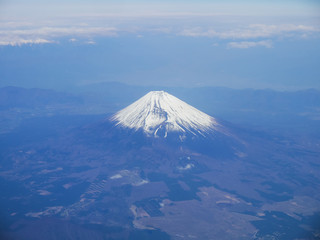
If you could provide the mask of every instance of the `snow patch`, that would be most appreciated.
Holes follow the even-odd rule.
[[[194,164],[190,163],[192,164],[188,164],[184,167],[180,167],[177,169],[182,170],[188,170],[194,167]]]
[[[111,175],[110,179],[118,179],[122,178],[122,175],[121,174],[117,174],[112,176]]]

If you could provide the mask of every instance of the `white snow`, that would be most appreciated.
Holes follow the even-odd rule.
[[[194,164],[188,164],[184,167],[178,167],[179,170],[188,170],[194,167]]]
[[[168,132],[189,132],[195,135],[200,134],[202,135],[210,130],[217,130],[219,124],[217,122],[214,118],[202,112],[170,94],[163,91],[151,91],[140,99],[115,114],[111,119],[111,120],[116,122],[117,125],[137,130],[141,129],[149,135],[158,136],[158,132],[164,130],[165,136],[166,137]]]
[[[119,179],[123,177],[121,174],[118,174],[111,176],[110,179]]]

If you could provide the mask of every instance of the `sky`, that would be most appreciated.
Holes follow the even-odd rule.
[[[281,90],[292,90],[310,88],[320,89],[320,71],[318,65],[320,61],[320,1],[283,1],[230,1],[181,0],[165,1],[138,1],[134,0],[122,1],[83,0],[47,1],[0,0],[0,86],[14,85],[12,86],[54,88],[61,89],[103,82],[120,82],[137,85],[190,86],[221,86],[235,88],[269,88]]]

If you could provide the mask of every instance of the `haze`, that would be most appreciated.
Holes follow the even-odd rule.
[[[220,1],[193,1],[89,1],[2,1],[0,12],[0,86],[12,86],[50,88],[66,90],[101,82],[118,82],[146,86],[186,86],[190,87],[205,86],[221,86],[235,88],[269,88],[279,90],[295,90],[320,87],[320,70],[318,66],[320,53],[320,4],[316,1]]]

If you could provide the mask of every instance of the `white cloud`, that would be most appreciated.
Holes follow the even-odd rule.
[[[19,24],[19,22],[9,22],[0,25],[0,45],[14,45],[48,43],[56,42],[59,37],[68,37],[70,41],[79,40],[80,38],[93,39],[98,36],[111,37],[115,37],[122,33],[130,33],[139,36],[147,32],[159,34],[178,35],[192,37],[203,37],[232,40],[252,41],[255,39],[261,39],[279,37],[297,37],[306,38],[320,33],[320,28],[311,25],[287,24],[253,24],[241,27],[232,25],[225,25],[229,28],[223,28],[203,27],[183,28],[179,21],[175,22],[164,20],[154,25],[152,22],[145,21],[135,21],[126,19],[124,22],[119,22],[112,26],[109,25],[107,19],[97,21],[97,19],[93,18],[87,22],[83,19],[78,21],[72,20],[64,22],[60,19],[60,21],[34,23],[28,22],[28,24]]]
[[[52,37],[73,36],[87,36],[92,34],[95,35],[109,36],[113,36],[117,35],[116,33],[116,29],[111,27],[38,27],[40,28],[20,29],[6,30],[0,31],[0,35],[4,35],[25,36],[48,36]]]
[[[228,43],[228,48],[238,48],[245,49],[255,47],[261,47],[272,48],[272,42],[268,40],[264,40],[266,41],[250,41],[232,42]]]
[[[43,44],[54,43],[54,41],[43,39],[12,39],[10,40],[0,40],[0,46],[4,46],[8,45],[13,46],[20,46],[26,44],[31,44],[29,45],[38,44]]]
[[[95,45],[97,43],[95,41],[91,40],[88,41],[84,43],[91,45]]]
[[[284,24],[276,25],[256,24],[252,24],[246,27],[228,30],[218,31],[211,29],[204,30],[201,28],[197,28],[185,29],[178,34],[183,36],[198,37],[210,37],[214,38],[215,37],[223,39],[250,39],[270,37],[281,36],[286,36],[292,34],[297,34],[303,37],[307,32],[308,34],[315,33],[319,33],[320,29],[316,27],[312,26],[304,25]]]
[[[54,43],[56,38],[69,36],[72,37],[69,41],[74,41],[77,39],[73,36],[81,37],[104,36],[117,36],[117,29],[110,27],[91,27],[79,26],[77,27],[43,27],[23,29],[10,29],[0,30],[0,45],[9,45],[14,46],[26,44],[35,44],[50,43]],[[95,44],[92,40],[89,44]]]

